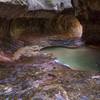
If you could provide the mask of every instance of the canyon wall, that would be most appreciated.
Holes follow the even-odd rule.
[[[76,27],[74,26],[74,28],[71,27],[69,22],[72,21],[71,17],[67,17],[67,16],[70,11],[67,11],[59,13],[53,12],[52,14],[52,11],[47,13],[45,11],[41,13],[41,11],[39,11],[38,14],[37,13],[38,12],[32,12],[27,13],[27,10],[24,10],[23,7],[19,7],[15,5],[15,6],[9,6],[9,4],[7,4],[7,7],[11,7],[10,11],[8,11],[10,13],[7,13],[7,11],[8,10],[3,8],[6,8],[6,3],[3,7],[1,3],[0,10],[0,17],[3,17],[8,18],[8,15],[10,19],[10,17],[14,19],[13,20],[10,27],[11,27],[10,29],[11,35],[15,38],[19,37],[20,34],[32,33],[36,34],[38,33],[42,35],[46,34],[49,35],[47,34],[63,33],[68,36],[65,37],[69,37],[70,36],[69,33],[72,35],[74,31],[73,28],[76,31],[74,35],[73,36],[73,37],[77,35],[76,32],[78,32],[82,35],[82,28],[80,28],[79,29],[79,31],[76,29],[78,29],[77,24],[78,22],[79,28],[81,26],[82,23],[83,27],[83,33],[84,40],[85,40],[90,43],[94,43],[95,41],[95,44],[100,43],[100,9],[99,4],[100,6],[100,1],[98,0],[79,0],[80,6],[78,9],[82,12],[78,12],[80,13],[82,13],[77,16],[79,18],[80,22],[74,17],[74,19],[73,23],[77,20],[76,23],[72,25],[76,25]],[[2,37],[3,35],[3,29],[0,27],[0,36]],[[83,16],[83,18],[87,16],[88,14],[88,21],[87,18],[84,22],[84,20],[80,20]],[[0,20],[0,25],[1,27],[4,20]],[[16,11],[15,15],[14,15],[11,13],[15,12]],[[16,8],[15,11],[14,11],[14,7]],[[38,15],[40,17],[38,17],[36,16]],[[70,31],[71,29],[72,28],[72,31]],[[13,16],[11,17],[10,15],[11,15]],[[69,29],[67,28],[70,27]],[[13,7],[13,9],[11,8]],[[20,14],[20,18],[19,16]],[[5,26],[4,24],[3,26]],[[2,10],[3,9],[3,12]],[[12,12],[11,10],[12,9]]]

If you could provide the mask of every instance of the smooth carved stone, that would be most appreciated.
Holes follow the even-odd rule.
[[[40,47],[36,45],[37,46],[29,46],[23,47],[19,49],[15,52],[13,56],[13,60],[17,60],[22,56],[30,57],[40,55],[42,53],[39,52],[41,48],[42,47]]]
[[[70,39],[75,38],[81,38],[82,37],[83,29],[83,28],[79,21],[76,17],[69,15],[65,16],[67,15],[60,15],[56,21],[56,26],[55,27],[57,32],[61,33],[59,34],[64,34],[64,37],[69,39],[72,38]]]

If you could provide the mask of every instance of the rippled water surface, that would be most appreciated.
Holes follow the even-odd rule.
[[[61,63],[66,64],[70,66],[72,66],[70,67],[74,69],[87,70],[99,70],[100,72],[100,49],[97,49],[85,47],[74,49],[65,48],[59,47],[51,47],[49,48],[45,48],[43,51],[51,53],[53,53],[54,56],[57,57],[57,58]]]

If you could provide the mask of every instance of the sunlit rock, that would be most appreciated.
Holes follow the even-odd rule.
[[[69,15],[64,15],[60,14],[60,15],[56,17],[56,13],[54,17],[47,20],[48,19],[41,19],[41,20],[37,18],[38,19],[23,19],[25,20],[19,19],[18,21],[18,19],[13,21],[11,31],[11,35],[12,33],[13,38],[18,38],[23,39],[24,36],[24,40],[26,40],[25,37],[26,37],[28,41],[29,36],[30,37],[34,39],[34,36],[40,36],[40,34],[43,34],[44,38],[45,37],[49,36],[48,37],[52,35],[52,37],[57,36],[55,37],[62,39],[60,38],[71,39],[76,38],[80,38],[82,37],[83,29],[83,28],[79,21],[76,17]]]
[[[79,21],[76,17],[68,15],[61,15],[57,18],[56,23],[56,24],[55,28],[58,33],[62,35],[62,33],[64,37],[70,39],[77,38],[81,38],[82,37],[83,29],[83,28]]]
[[[22,56],[30,57],[35,56],[37,56],[41,54],[40,51],[41,47],[40,47],[36,45],[37,46],[29,46],[23,47],[19,49],[15,52],[13,56],[13,60],[17,60]]]
[[[37,63],[39,59],[41,60],[46,59],[50,58],[48,59],[50,60],[51,59],[55,59],[55,57],[53,57],[52,53],[45,53],[41,51],[39,51],[43,48],[37,45],[33,46],[28,46],[20,48],[13,54],[12,60],[20,60],[22,57],[22,62],[24,59],[25,58],[27,62],[35,61],[35,60],[33,60],[37,58],[38,60],[36,60],[36,61]],[[43,58],[44,59],[42,59],[42,58]]]

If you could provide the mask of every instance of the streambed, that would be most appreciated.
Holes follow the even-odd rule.
[[[100,77],[98,72],[77,71],[73,70],[72,70],[67,67],[55,62],[55,57],[54,59],[48,55],[45,55],[41,54],[41,55],[30,57],[24,56],[24,55],[19,59],[13,62],[0,63],[0,100],[43,100],[78,100],[76,99],[83,100],[99,100],[100,96],[99,94],[100,86]],[[26,52],[30,54],[30,52],[33,50],[30,51],[31,48],[28,47],[28,50],[30,50]],[[70,49],[73,50],[77,50],[75,49]],[[54,48],[57,49],[58,51],[58,48]],[[65,53],[67,52],[62,51]],[[25,48],[24,48],[25,50],[27,49]],[[87,92],[88,90],[88,94]]]
[[[68,65],[73,69],[84,70],[95,70],[100,71],[100,60],[99,62],[100,56],[100,49],[98,48],[99,49],[94,48],[84,47],[72,49],[60,47],[49,47],[44,49],[43,48],[43,52],[52,53],[56,58],[57,56],[57,59],[60,63]]]

